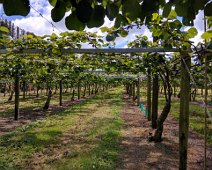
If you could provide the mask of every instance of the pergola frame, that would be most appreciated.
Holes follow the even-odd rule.
[[[99,49],[89,48],[86,48],[82,49],[62,49],[60,50],[61,54],[80,53],[78,54],[87,53],[91,54],[102,53],[140,53],[153,52],[157,53],[158,52],[164,52],[162,53],[171,52],[177,52],[186,51],[184,50],[183,50],[175,48],[170,49],[158,48],[111,48]],[[52,53],[51,49],[44,49],[46,50],[40,49],[9,49],[18,54],[40,54],[45,53],[52,54]],[[7,54],[8,52],[8,50],[6,49],[0,49],[0,54]],[[192,50],[191,49],[187,49],[186,52],[192,52]]]
[[[192,52],[192,50],[191,49],[183,50],[175,48],[170,49],[158,48],[113,48],[97,49],[93,49],[89,48],[87,49],[62,49],[60,50],[61,54],[71,54],[76,53],[81,54],[85,53],[89,54],[106,53],[116,53],[120,54],[125,53],[139,53],[137,54],[146,53],[162,53],[179,52],[182,54],[181,65],[181,91],[187,91],[190,87],[190,81],[189,74],[187,69],[187,65],[183,62],[183,58],[187,58],[187,64],[190,65],[189,62],[191,62],[191,57],[186,57],[188,53]],[[187,160],[187,153],[188,133],[188,129],[189,121],[188,123],[189,110],[189,106],[185,106],[189,104],[189,96],[190,94],[186,92],[185,94],[181,94],[180,101],[180,111],[179,132],[180,156],[179,169],[183,169],[187,167],[185,160]],[[53,54],[51,49],[44,49],[46,50],[40,49],[10,49],[10,51],[14,52],[14,53],[19,55],[30,54],[45,54],[45,53],[49,55]],[[6,54],[9,52],[5,49],[0,49],[0,54]],[[19,103],[16,107],[15,105],[15,111],[19,112]],[[20,81],[18,81],[18,86],[14,89],[19,90],[19,85]],[[139,79],[138,77],[138,81],[139,83]],[[16,101],[19,99],[15,99]],[[16,93],[19,94],[19,92]]]

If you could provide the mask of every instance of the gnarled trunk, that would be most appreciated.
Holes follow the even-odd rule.
[[[14,119],[17,120],[19,119],[19,107],[20,103],[19,99],[20,93],[20,75],[19,77],[18,72],[15,77],[15,88],[14,86],[15,92],[15,112]]]
[[[152,93],[152,128],[155,129],[157,128],[157,124],[158,112],[158,95],[159,91],[158,74],[156,74],[153,76],[153,80]]]
[[[62,106],[62,95],[63,87],[63,83],[61,79],[59,82],[59,92],[60,90],[59,97],[59,105]]]
[[[163,70],[160,72],[160,76],[163,82],[164,90],[164,94],[166,101],[166,103],[157,121],[157,128],[155,132],[152,140],[156,142],[160,142],[162,141],[163,125],[163,124],[167,117],[170,111],[171,107],[171,103],[172,89],[170,81],[170,73],[167,67],[165,65]]]
[[[46,102],[43,108],[45,110],[47,110],[48,109],[50,105],[50,101],[52,96],[52,90],[53,89],[49,88]]]
[[[171,101],[170,101],[166,102],[166,103],[160,116],[157,121],[157,128],[154,135],[154,141],[156,142],[160,142],[162,141],[163,125],[163,124],[167,117],[170,111],[171,107]]]
[[[71,101],[74,101],[75,93],[75,89],[73,85],[72,90],[72,96]]]
[[[13,96],[14,94],[14,90],[12,90],[8,99],[8,101],[12,101]]]
[[[84,86],[83,97],[85,97],[87,88],[87,87],[86,83]]]

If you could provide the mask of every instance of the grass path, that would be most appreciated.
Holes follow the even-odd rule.
[[[0,139],[0,170],[9,169],[48,169],[62,169],[60,170],[73,169],[75,170],[80,169],[114,169],[118,153],[118,144],[120,135],[119,133],[122,123],[119,114],[121,108],[122,102],[121,98],[122,90],[116,89],[106,93],[103,95],[99,95],[82,103],[69,108],[59,114],[50,116],[42,120],[34,122],[22,127],[7,135],[2,136]]]

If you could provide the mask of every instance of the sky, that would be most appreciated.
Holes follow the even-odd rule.
[[[54,23],[51,19],[51,10],[53,7],[49,4],[48,0],[30,0],[30,4],[34,9],[31,8],[30,12],[27,17],[16,16],[10,17],[6,16],[4,13],[2,5],[0,5],[0,16],[5,19],[11,20],[15,25],[27,31],[32,32],[37,35],[48,35],[54,33],[59,34],[60,32],[69,31],[66,27],[65,24],[64,17],[60,22]],[[122,47],[127,48],[127,44],[135,39],[135,35],[141,34],[145,35],[150,38],[152,38],[150,33],[148,29],[144,26],[143,25],[141,29],[134,29],[130,30],[128,36],[124,38],[117,38],[115,47],[117,48],[121,48]],[[194,39],[190,39],[196,44],[201,40],[201,33],[202,35],[204,29],[203,26],[203,14],[201,11],[197,16],[195,22],[194,20],[195,26],[198,30],[198,34]],[[106,16],[105,20],[105,24],[102,26],[106,26],[110,27],[113,25],[114,21],[109,21]],[[91,29],[87,29],[88,31],[93,32],[98,32],[99,35],[103,35],[101,32],[100,28],[93,28]],[[70,12],[69,11],[66,15],[66,16],[70,14]],[[186,30],[190,28],[189,27],[184,29]],[[54,26],[51,25],[53,24]]]

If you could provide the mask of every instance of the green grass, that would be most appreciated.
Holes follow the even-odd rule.
[[[122,90],[118,89],[105,93],[104,95],[99,95],[80,104],[78,104],[56,115],[50,116],[44,119],[27,125],[17,129],[10,134],[1,137],[0,142],[0,170],[9,169],[30,169],[34,168],[41,169],[100,169],[102,170],[107,169],[115,169],[115,163],[117,159],[118,151],[118,143],[120,139],[120,129],[122,125],[122,121],[119,114],[122,104],[121,96]],[[37,163],[36,161],[41,161]]]

